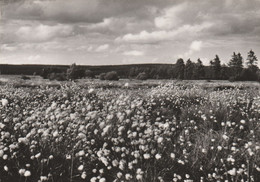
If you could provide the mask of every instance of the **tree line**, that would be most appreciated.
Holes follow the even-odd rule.
[[[240,53],[233,53],[230,60],[229,60],[228,64],[222,64],[221,60],[217,54],[214,59],[211,60],[209,66],[205,66],[200,58],[194,63],[190,58],[186,62],[180,57],[175,64],[169,65],[171,64],[163,65],[163,64],[156,66],[147,66],[133,65],[129,67],[128,71],[116,70],[111,70],[107,72],[103,73],[98,73],[90,69],[85,69],[76,65],[77,64],[72,64],[66,71],[55,68],[47,68],[43,69],[41,76],[45,78],[61,80],[72,80],[79,79],[84,77],[91,78],[99,78],[102,80],[117,80],[120,78],[124,78],[144,80],[149,79],[169,79],[192,80],[199,80],[203,79],[218,80],[243,81],[260,81],[260,71],[257,65],[258,60],[253,50],[250,50],[247,55],[247,57],[245,60]]]

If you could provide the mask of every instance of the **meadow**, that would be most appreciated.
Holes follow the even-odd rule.
[[[18,76],[0,76],[0,182],[7,182],[11,181],[28,182],[46,181],[55,182],[79,182],[83,181],[98,182],[119,182],[123,181],[136,182],[159,182],[182,181],[189,182],[226,181],[241,182],[260,181],[260,84],[255,82],[200,81],[152,80],[140,81],[132,80],[106,81],[82,79],[76,82],[68,82],[48,81],[35,76],[28,80],[23,80]]]

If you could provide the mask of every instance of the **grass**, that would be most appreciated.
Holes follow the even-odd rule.
[[[0,180],[5,181],[51,181],[124,181],[138,182],[177,181],[259,181],[260,171],[260,98],[259,83],[251,82],[230,83],[223,81],[203,81],[150,80],[142,81],[132,80],[106,81],[82,79],[76,82],[61,82],[44,80],[38,77],[33,77],[29,80],[23,80],[18,76],[1,76],[2,85],[0,85],[0,129],[1,133],[0,144]],[[26,176],[22,171],[28,171],[32,175]]]

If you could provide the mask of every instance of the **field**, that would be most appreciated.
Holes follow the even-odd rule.
[[[0,76],[0,182],[19,181],[34,182],[38,181],[71,182],[89,181],[106,182],[120,181],[141,182],[155,182],[184,181],[188,182],[219,181],[260,181],[260,84],[255,82],[240,82],[232,83],[224,81],[195,81],[149,80],[145,81],[123,80],[113,82],[83,79],[76,82],[62,82],[42,80],[38,77],[31,77],[31,80],[23,80],[16,76]]]

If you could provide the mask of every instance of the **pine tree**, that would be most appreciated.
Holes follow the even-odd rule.
[[[182,58],[179,58],[177,61],[175,69],[176,77],[178,79],[183,79],[184,77],[184,70],[185,66],[184,62]]]
[[[216,55],[214,59],[210,61],[210,64],[212,72],[211,78],[214,79],[220,79],[221,77],[220,73],[221,71],[221,62],[218,55]]]
[[[204,66],[201,60],[199,59],[201,58],[199,58],[196,63],[195,65],[194,63],[193,79],[201,79],[205,77],[205,73]]]
[[[237,54],[234,52],[230,61],[228,64],[231,69],[232,72],[232,76],[239,77],[243,68],[243,59],[240,53]]]
[[[189,80],[192,79],[193,74],[194,64],[190,59],[188,59],[185,66],[184,73],[184,78]]]
[[[258,59],[257,58],[254,52],[255,51],[250,50],[248,53],[247,62],[248,67],[254,66],[255,65],[256,67]]]

